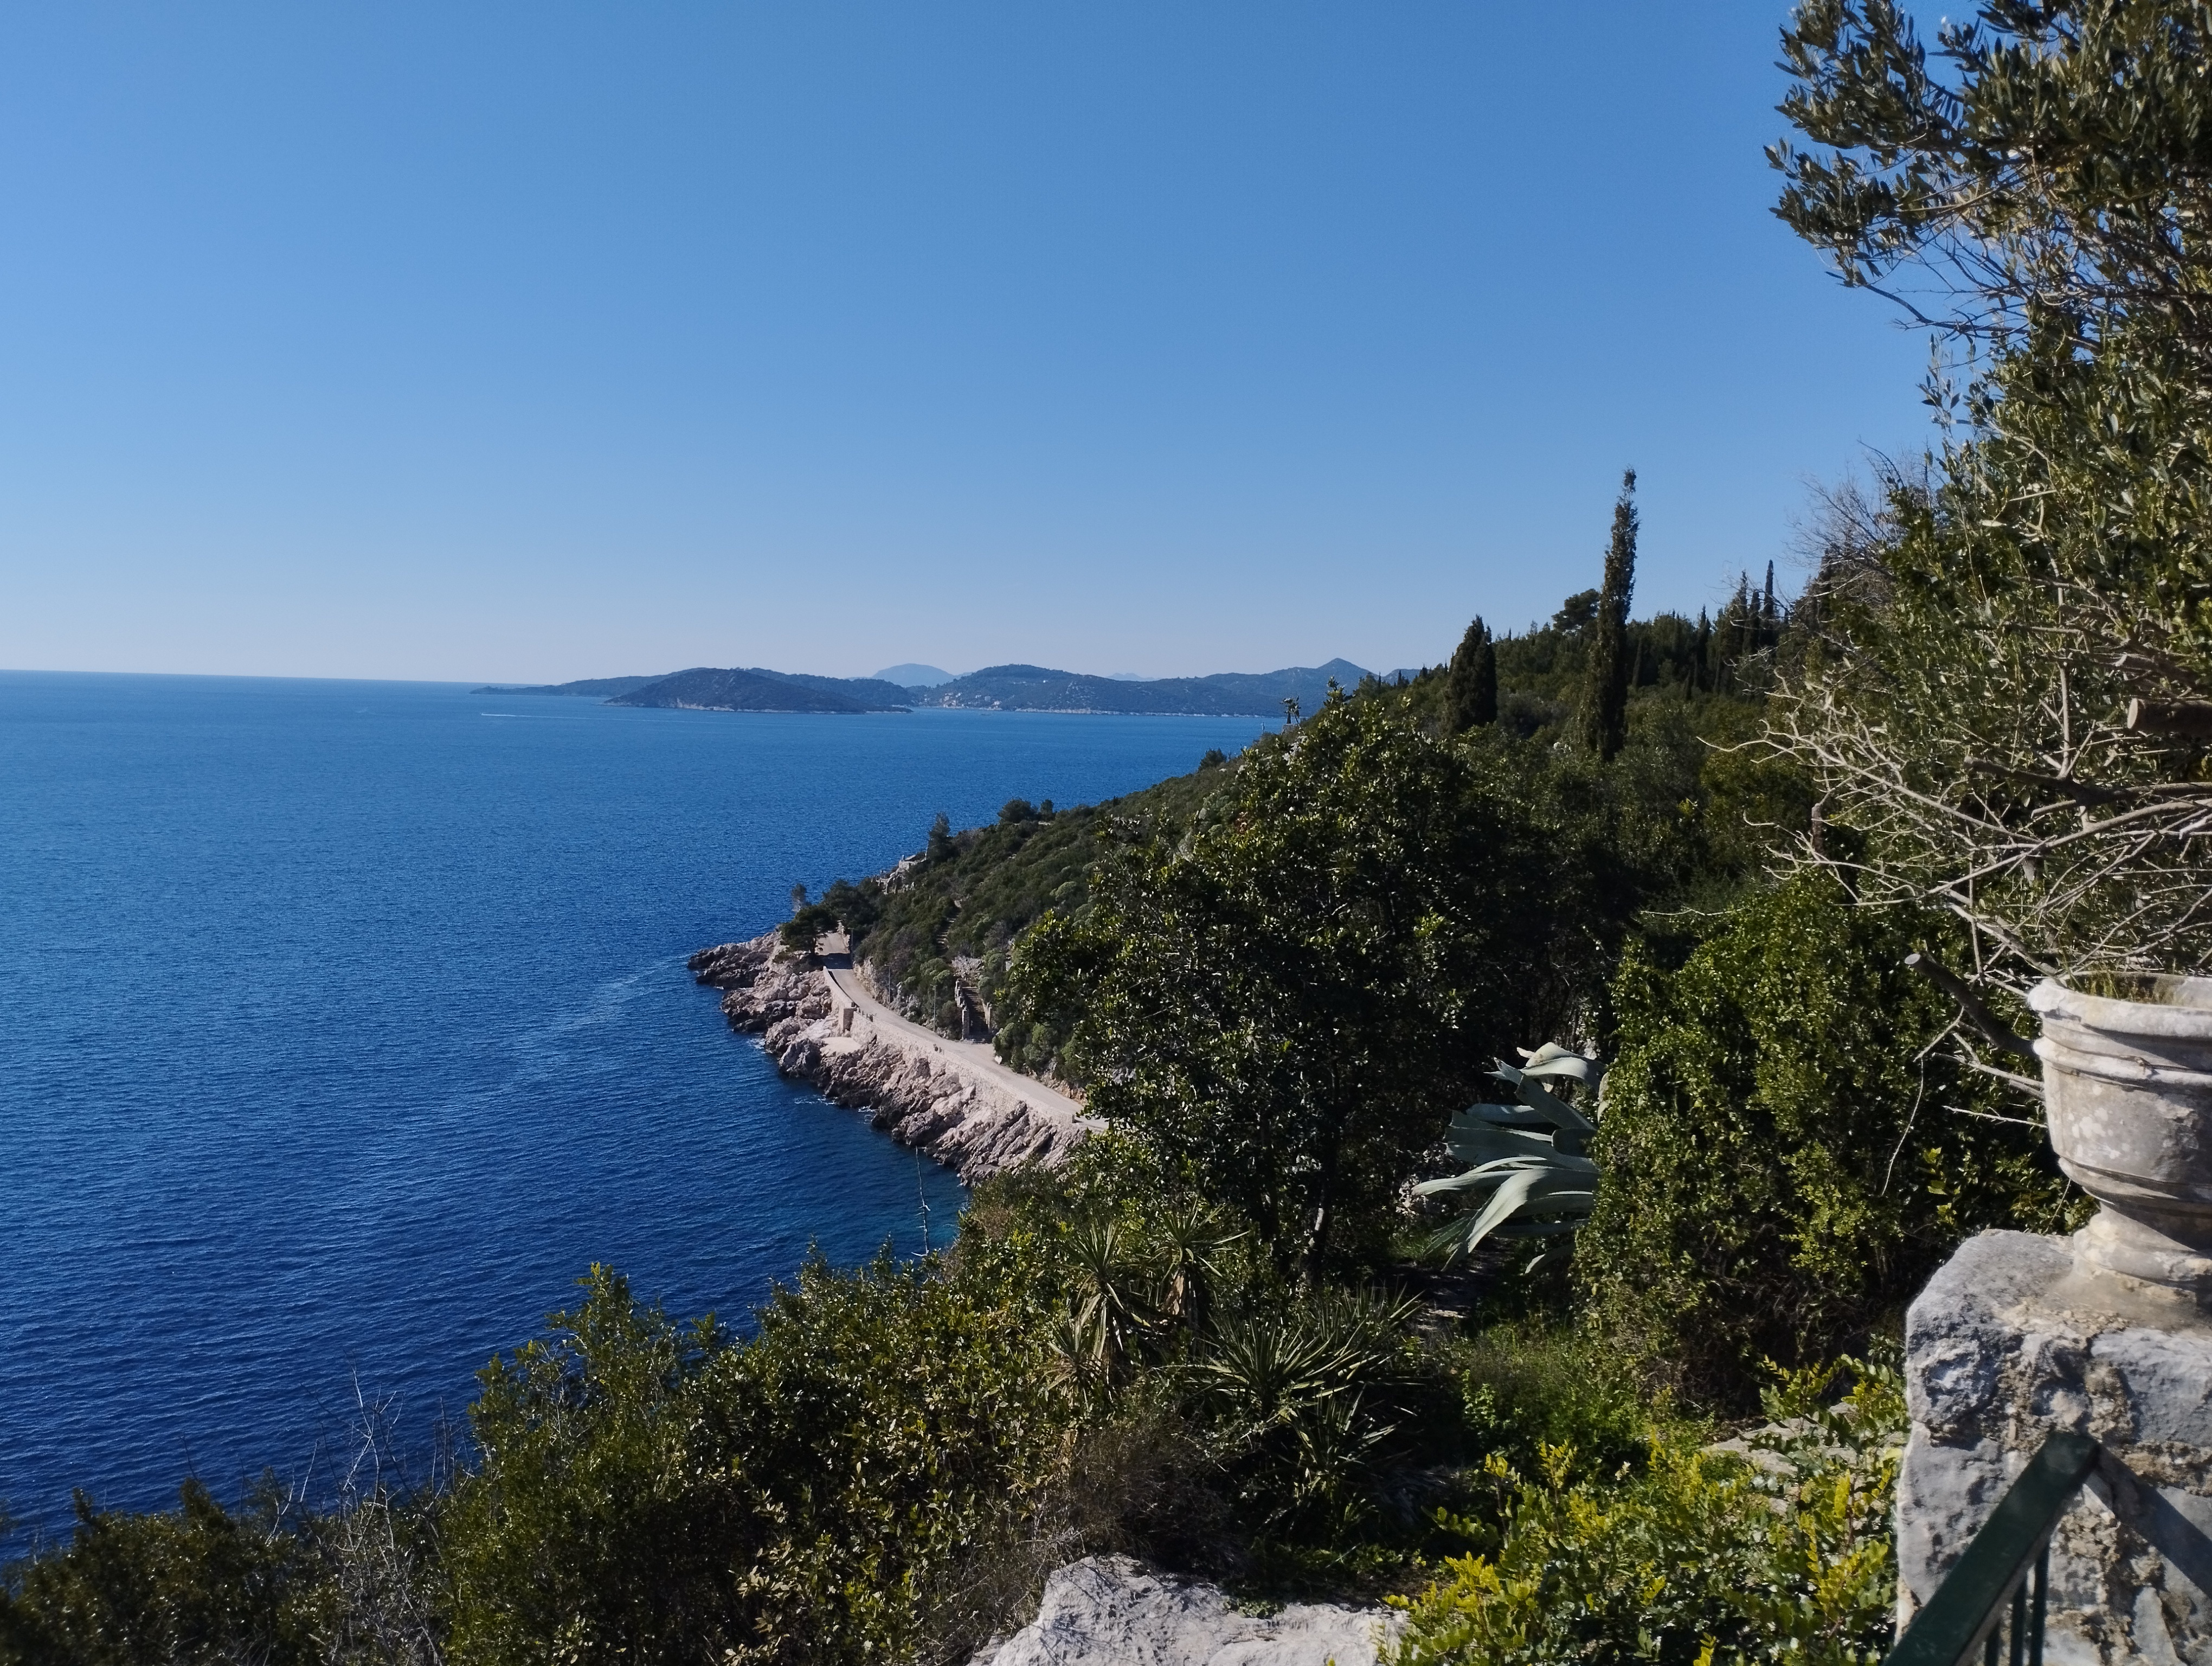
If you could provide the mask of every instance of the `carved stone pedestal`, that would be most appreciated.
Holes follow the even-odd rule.
[[[2096,1438],[2111,1459],[2074,1504],[2052,1541],[2047,1659],[2054,1663],[2178,1662],[2212,1666],[2212,1318],[2193,1295],[2087,1267],[2067,1239],[1992,1231],[1967,1242],[1913,1303],[1908,1321],[1906,1373],[1912,1425],[1898,1493],[1900,1623],[1923,1602],[2047,1434],[2061,1429]]]

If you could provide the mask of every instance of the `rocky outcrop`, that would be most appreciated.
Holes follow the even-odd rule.
[[[1403,1626],[1403,1619],[1385,1610],[1295,1603],[1266,1614],[1244,1612],[1216,1586],[1154,1572],[1125,1556],[1091,1557],[1055,1571],[1049,1578],[1036,1620],[1012,1638],[975,1657],[970,1666],[1375,1666],[1381,1645]]]
[[[783,1073],[808,1082],[836,1104],[868,1111],[874,1126],[953,1168],[966,1183],[1031,1163],[1051,1164],[1062,1160],[1091,1125],[1064,1095],[1006,1069],[981,1045],[937,1037],[879,1006],[845,970],[836,976],[812,958],[787,954],[773,933],[750,941],[721,945],[693,956],[689,964],[699,982],[725,989],[721,1008],[734,1030],[761,1035],[764,1049]]]

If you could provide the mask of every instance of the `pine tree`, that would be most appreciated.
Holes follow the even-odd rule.
[[[1626,640],[1638,524],[1634,501],[1635,475],[1632,469],[1625,472],[1621,494],[1616,504],[1601,593],[1591,632],[1579,725],[1583,743],[1604,759],[1610,760],[1626,742],[1629,664]]]
[[[1451,661],[1446,686],[1445,723],[1447,734],[1456,735],[1470,728],[1494,722],[1498,713],[1497,666],[1494,644],[1483,619],[1479,615],[1470,623]]]

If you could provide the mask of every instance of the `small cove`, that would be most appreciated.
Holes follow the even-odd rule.
[[[1134,789],[1252,739],[1264,721],[941,712],[842,718],[641,711],[422,684],[0,672],[0,1217],[9,1253],[0,1281],[0,1500],[35,1530],[65,1528],[70,1487],[120,1507],[161,1506],[190,1472],[227,1499],[265,1464],[292,1478],[334,1462],[356,1391],[392,1402],[404,1439],[424,1450],[439,1416],[459,1416],[483,1361],[530,1335],[593,1261],[614,1265],[675,1312],[740,1316],[816,1246],[834,1262],[918,1248],[925,1200],[940,1237],[960,1198],[951,1177],[777,1074],[683,970],[691,949],[763,929],[783,914],[790,885],[869,873],[918,848],[933,813],[977,823],[1013,795],[1074,804]]]

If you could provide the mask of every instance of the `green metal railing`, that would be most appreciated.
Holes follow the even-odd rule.
[[[1978,1655],[1986,1666],[2042,1666],[2051,1537],[2062,1515],[2098,1464],[2101,1450],[2094,1440],[2076,1434],[2051,1434],[1888,1654],[1883,1666],[1966,1666]]]

